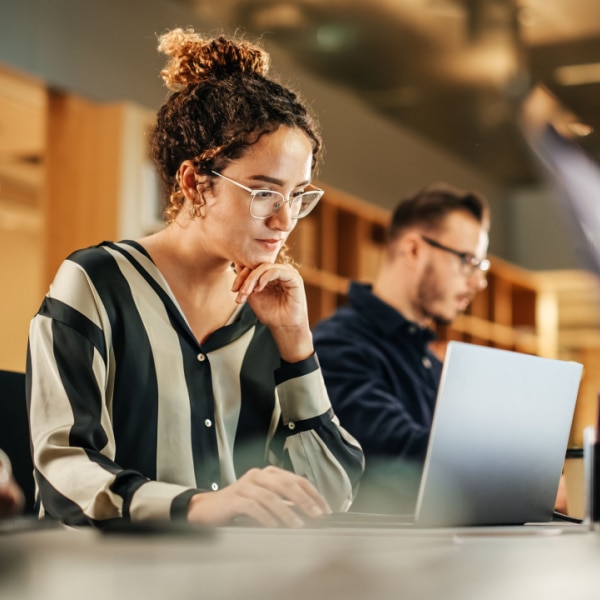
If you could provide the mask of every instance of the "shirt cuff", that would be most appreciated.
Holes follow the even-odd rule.
[[[297,422],[309,420],[324,415],[328,415],[331,411],[331,405],[320,368],[315,358],[312,368],[302,371],[294,377],[283,381],[277,385],[277,392],[281,409],[281,415],[283,423],[288,429],[293,430]],[[302,363],[295,363],[289,367],[297,366]]]
[[[187,504],[192,495],[200,491],[188,487],[164,482],[154,481],[148,481],[141,486],[134,494],[131,500],[129,511],[131,521],[139,521],[156,519],[161,520],[169,520],[175,517],[174,510],[179,517],[184,506],[187,511]]]
[[[320,367],[316,353],[314,352],[308,358],[294,363],[287,362],[281,359],[281,365],[275,372],[275,383],[278,385],[288,380],[306,375],[319,369]]]

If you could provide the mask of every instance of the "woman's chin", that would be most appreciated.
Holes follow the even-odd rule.
[[[242,262],[240,264],[251,269],[257,268],[260,264],[272,264],[276,262],[278,254],[277,253],[273,254],[273,253],[266,254],[259,256],[248,257]]]

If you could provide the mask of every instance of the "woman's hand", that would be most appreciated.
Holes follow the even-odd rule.
[[[251,469],[235,482],[219,491],[201,493],[192,497],[188,510],[187,521],[215,525],[225,525],[237,516],[244,515],[251,517],[260,525],[267,527],[276,527],[285,526],[293,528],[302,527],[304,523],[302,515],[313,518],[332,512],[325,500],[308,480],[294,473],[272,466],[261,469]]]
[[[310,356],[314,351],[308,318],[306,295],[302,279],[298,271],[292,265],[264,263],[253,269],[236,265],[237,275],[231,290],[238,293],[236,301],[240,303],[247,301],[260,321],[269,328],[276,342],[282,358],[288,362],[297,362]]]

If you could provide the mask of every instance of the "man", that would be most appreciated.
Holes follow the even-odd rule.
[[[446,184],[432,184],[400,203],[393,213],[381,266],[373,286],[352,281],[348,294],[349,304],[315,326],[314,341],[334,410],[344,426],[362,444],[366,460],[366,473],[352,509],[385,512],[414,509],[415,495],[426,450],[442,364],[429,345],[436,337],[430,327],[432,323],[447,324],[466,310],[476,293],[486,287],[488,232],[488,204],[479,194],[455,188]]]

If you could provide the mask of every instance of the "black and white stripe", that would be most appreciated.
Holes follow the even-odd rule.
[[[189,497],[199,490],[210,491],[229,484],[248,469],[271,462],[297,471],[315,483],[335,510],[348,508],[362,470],[362,451],[333,416],[316,357],[283,367],[272,337],[246,304],[233,321],[215,333],[200,347],[163,278],[141,246],[134,242],[104,243],[72,254],[61,266],[31,326],[28,353],[28,396],[36,478],[44,511],[71,524],[97,523],[116,518],[166,518],[185,510]]]

